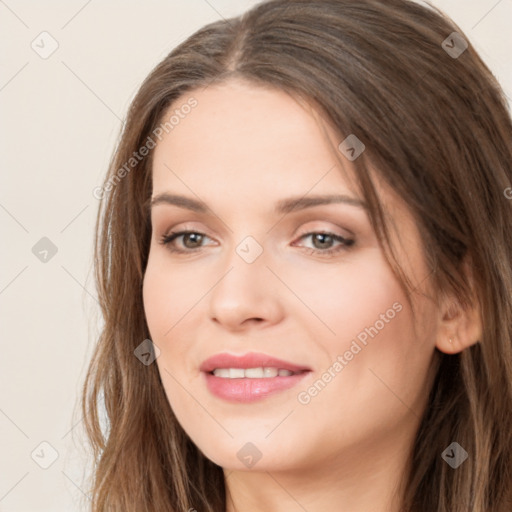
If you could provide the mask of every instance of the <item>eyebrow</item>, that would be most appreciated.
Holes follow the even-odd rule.
[[[367,209],[367,204],[362,200],[346,195],[312,195],[306,196],[293,197],[281,200],[276,203],[274,210],[275,214],[286,214],[296,210],[300,210],[321,205],[340,203],[346,204],[364,209]],[[151,208],[157,205],[164,204],[173,205],[199,213],[207,213],[209,209],[205,203],[185,196],[167,193],[162,193],[153,197],[150,204]]]

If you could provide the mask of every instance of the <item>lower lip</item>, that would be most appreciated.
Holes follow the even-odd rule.
[[[309,373],[309,371],[305,371],[291,376],[281,376],[266,378],[227,378],[217,377],[209,373],[204,373],[207,387],[212,394],[222,399],[232,402],[247,403],[263,399],[266,397],[293,387]]]

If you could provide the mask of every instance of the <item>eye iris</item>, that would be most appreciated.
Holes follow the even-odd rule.
[[[320,244],[319,248],[324,248],[332,243],[332,236],[327,234],[320,233],[316,233],[313,238],[314,244],[316,247],[316,242],[320,240]],[[326,245],[322,245],[326,243],[326,238],[328,239]]]
[[[199,246],[202,240],[202,235],[197,233],[188,233],[183,235],[183,244],[188,248],[195,248]],[[193,245],[191,246],[186,243],[186,241],[192,239],[196,239],[192,241],[192,245],[194,242],[199,245]]]

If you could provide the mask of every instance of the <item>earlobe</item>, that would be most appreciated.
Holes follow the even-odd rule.
[[[460,339],[455,333],[451,338],[439,338],[435,346],[442,352],[448,354],[455,354],[461,352],[470,346],[480,342],[480,337],[476,338],[471,338],[465,337],[464,339]],[[472,340],[474,341],[467,341]]]

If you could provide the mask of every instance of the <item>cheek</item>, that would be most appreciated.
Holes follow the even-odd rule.
[[[156,360],[171,406],[182,401],[183,389],[177,382],[185,386],[197,378],[198,370],[194,365],[197,361],[191,355],[197,349],[194,344],[197,334],[199,315],[204,316],[204,297],[211,285],[211,272],[204,276],[186,265],[170,264],[166,254],[159,251],[150,254],[144,278],[142,292],[145,315],[151,340],[160,349],[160,355]],[[185,392],[183,398],[185,402],[188,396]],[[170,376],[175,376],[176,380]]]
[[[424,407],[428,390],[426,385],[433,349],[428,332],[416,335],[412,313],[405,296],[394,278],[384,279],[382,272],[377,282],[369,283],[366,292],[356,292],[351,300],[339,296],[337,304],[344,304],[344,310],[330,309],[332,325],[338,336],[324,337],[330,361],[322,373],[309,388],[302,388],[301,402],[311,418],[326,418],[334,436],[354,440],[375,436],[375,440],[399,430],[399,426],[415,420]]]
[[[169,403],[175,412],[187,409],[186,394],[177,383],[176,379],[183,385],[188,386],[187,382],[191,377],[191,373],[187,367],[189,345],[186,338],[181,330],[187,323],[186,313],[197,299],[193,286],[186,286],[186,280],[183,272],[176,270],[170,272],[168,266],[160,255],[154,256],[150,254],[144,278],[142,291],[145,315],[151,340],[161,350],[156,362]]]
[[[319,391],[303,389],[309,396],[315,416],[331,409],[332,403],[342,400],[346,406],[343,416],[353,407],[353,414],[360,413],[359,406],[384,413],[391,408],[403,406],[394,394],[408,398],[414,402],[421,391],[422,378],[428,367],[432,351],[427,334],[421,332],[421,338],[416,338],[414,320],[407,299],[397,280],[383,259],[375,254],[369,253],[367,258],[362,258],[350,265],[342,266],[335,272],[325,270],[315,275],[315,285],[304,286],[303,291],[308,304],[318,318],[308,314],[308,320],[302,323],[325,355],[324,364],[320,371]]]
[[[396,279],[378,251],[370,250],[351,260],[347,260],[338,266],[332,265],[320,266],[288,277],[296,284],[294,289],[313,314],[305,315],[310,326],[316,325],[317,332],[330,352],[337,353],[344,350],[348,342],[360,334],[360,339],[364,342],[365,337],[371,336],[364,330],[376,325],[378,332],[390,331],[389,325],[400,323],[398,311],[403,309],[405,297]]]
[[[150,253],[143,283],[143,301],[146,318],[150,332],[155,341],[169,338],[173,327],[197,299],[197,286],[190,281],[190,276],[178,268],[170,269],[161,255],[154,256]]]

